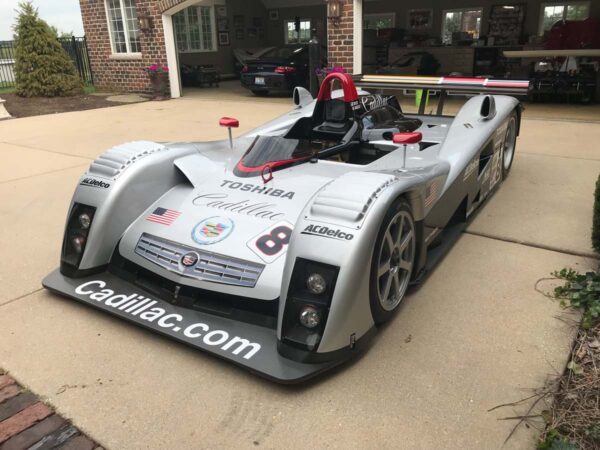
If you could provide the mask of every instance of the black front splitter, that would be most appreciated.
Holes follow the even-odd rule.
[[[234,363],[250,371],[273,381],[289,384],[301,382],[332,368],[348,359],[350,355],[331,361],[315,363],[302,363],[283,357],[277,350],[277,337],[276,330],[205,313],[177,306],[147,293],[143,289],[108,272],[75,279],[63,276],[57,268],[42,281],[44,287],[52,291],[87,304],[118,317]]]

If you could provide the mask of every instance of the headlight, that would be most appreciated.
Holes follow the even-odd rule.
[[[77,254],[82,254],[85,247],[85,243],[86,241],[84,237],[81,236],[77,236],[72,239],[72,244],[73,248]]]
[[[71,277],[76,276],[79,269],[79,265],[85,249],[92,224],[96,208],[91,206],[75,203],[70,213],[65,232],[61,258],[61,273]]]
[[[91,224],[91,217],[88,215],[90,214],[82,213],[79,217],[79,222],[81,226],[81,228],[85,230],[89,229],[89,228]]]
[[[307,280],[307,287],[311,293],[319,295],[324,293],[326,289],[327,284],[323,276],[318,273],[312,273]]]
[[[299,319],[300,323],[305,327],[309,329],[313,329],[319,325],[321,320],[321,314],[320,310],[311,305],[307,305],[301,308]]]
[[[296,348],[313,352],[317,349],[324,331],[339,269],[338,267],[301,258],[297,258],[295,262],[286,299],[282,322],[282,329],[281,336],[282,342]]]

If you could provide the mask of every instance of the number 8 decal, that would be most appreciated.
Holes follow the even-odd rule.
[[[280,252],[289,242],[291,235],[292,229],[284,224],[275,228],[269,233],[262,236],[256,241],[256,247],[265,254],[271,256]]]
[[[247,243],[248,247],[264,261],[270,263],[274,261],[286,251],[290,240],[293,229],[292,223],[284,222],[279,222],[257,235]]]

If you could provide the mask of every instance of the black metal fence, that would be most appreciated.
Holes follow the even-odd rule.
[[[93,84],[93,78],[86,41],[85,37],[72,37],[70,38],[59,38],[59,41],[64,49],[70,56],[77,70],[82,81],[85,85],[89,85]],[[15,64],[15,52],[14,41],[0,41],[0,88],[9,88],[15,86],[14,62]]]

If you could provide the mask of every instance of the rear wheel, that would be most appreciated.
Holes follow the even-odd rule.
[[[503,150],[502,157],[502,171],[503,179],[506,178],[511,168],[514,157],[516,147],[517,129],[517,119],[515,114],[513,113],[509,119],[505,137]]]
[[[268,91],[264,90],[252,90],[252,93],[257,96],[263,97],[268,95]]]
[[[370,273],[370,305],[373,319],[376,324],[382,324],[391,318],[404,297],[413,272],[416,250],[416,237],[414,221],[409,204],[404,200],[398,200],[392,206],[384,218],[375,244]]]

